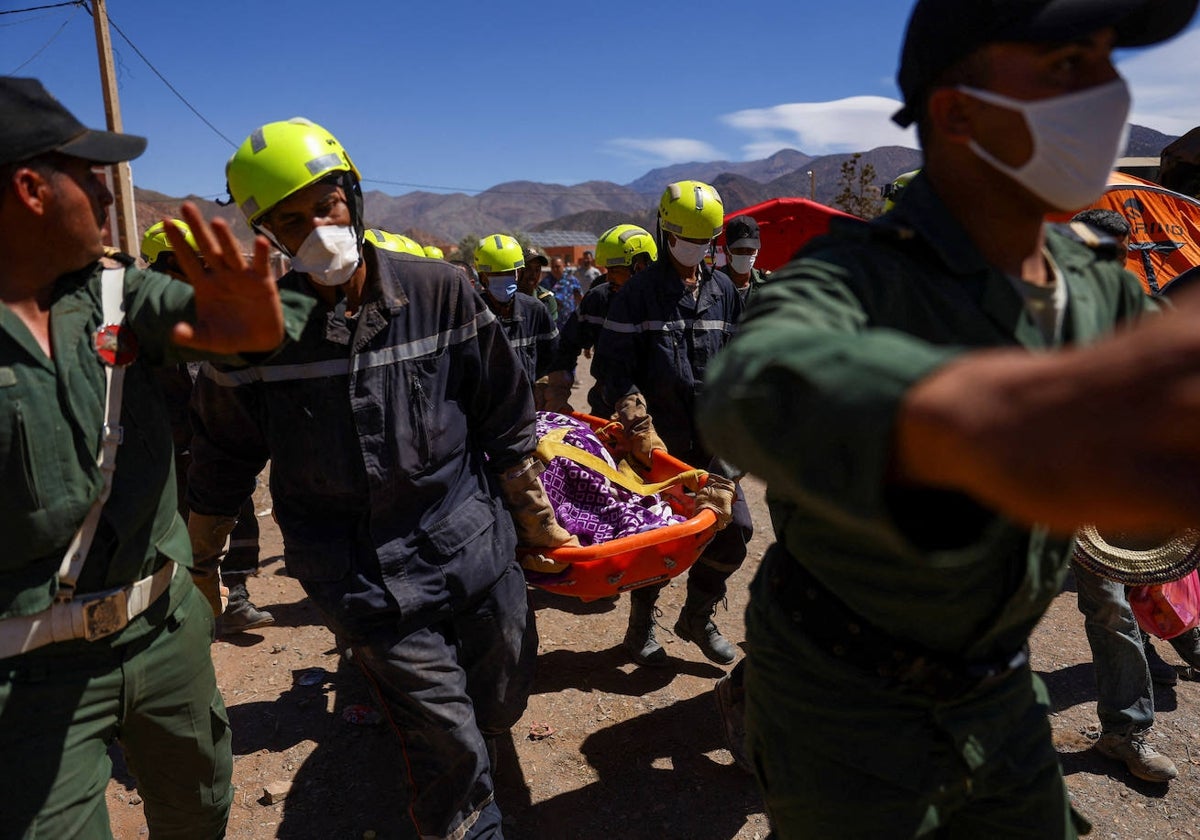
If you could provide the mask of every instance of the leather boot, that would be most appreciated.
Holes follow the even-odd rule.
[[[245,578],[230,580],[228,604],[223,614],[219,617],[217,630],[220,635],[231,635],[275,624],[274,617],[268,612],[257,608],[249,599]]]
[[[735,660],[736,652],[732,644],[722,636],[712,619],[716,604],[724,595],[692,591],[689,586],[687,597],[674,628],[675,634],[682,639],[694,642],[708,659],[719,664],[730,664]]]
[[[628,628],[622,643],[635,663],[642,665],[664,665],[667,661],[667,655],[656,639],[654,614],[659,613],[655,605],[659,591],[656,587],[634,589],[630,594],[630,611]]]
[[[1160,753],[1147,741],[1148,729],[1136,732],[1112,733],[1103,733],[1095,745],[1096,750],[1104,755],[1124,763],[1132,774],[1142,780],[1153,782],[1167,782],[1177,777],[1177,768],[1171,759]]]

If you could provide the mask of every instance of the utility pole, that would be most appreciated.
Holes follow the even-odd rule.
[[[91,0],[105,109],[107,130],[115,132],[123,132],[119,100],[105,0]],[[126,253],[136,256],[140,247],[137,231],[136,213],[130,164],[126,161],[111,166],[115,213],[115,228],[112,233],[116,246]]]

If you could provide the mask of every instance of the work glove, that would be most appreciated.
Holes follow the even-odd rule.
[[[705,485],[696,491],[695,498],[696,504],[695,508],[696,512],[707,509],[713,511],[717,518],[716,526],[718,530],[724,529],[732,520],[732,506],[736,496],[736,485],[733,480],[713,473],[709,473]]]
[[[563,414],[568,414],[574,411],[569,401],[574,378],[569,370],[555,370],[538,380],[535,386],[535,401],[538,409]],[[539,393],[537,385],[542,386]]]
[[[228,549],[228,537],[237,522],[238,517],[200,514],[192,511],[188,519],[188,531],[193,553],[193,566],[190,570],[193,581],[207,600],[215,618],[222,614],[228,601],[228,589],[220,584],[220,564]]]
[[[565,546],[580,547],[579,540],[560,525],[540,479],[540,475],[545,468],[542,462],[531,455],[499,477],[500,486],[515,526],[519,544],[523,549],[538,548],[550,549]],[[545,571],[560,571],[567,566],[563,564],[557,564],[536,552],[524,552],[533,556],[529,560]],[[528,565],[526,558],[522,558],[522,565]]]
[[[640,393],[633,393],[616,402],[614,415],[610,418],[621,423],[625,431],[625,457],[648,470],[652,464],[651,452],[655,449],[666,450],[666,446],[658,435],[654,427],[644,399]]]

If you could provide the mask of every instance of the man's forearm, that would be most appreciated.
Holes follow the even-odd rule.
[[[896,482],[960,490],[1019,522],[1044,524],[1064,534],[1085,523],[1130,530],[1193,526],[1200,522],[1200,339],[1195,325],[1173,315],[1089,347],[1046,354],[1009,350],[970,353],[938,369],[910,389],[897,416],[892,477]]]

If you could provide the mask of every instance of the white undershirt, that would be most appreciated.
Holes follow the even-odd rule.
[[[1068,299],[1068,292],[1066,284],[1058,267],[1048,251],[1043,250],[1043,254],[1052,277],[1049,285],[1037,285],[1012,276],[1008,276],[1014,287],[1022,297],[1026,310],[1038,328],[1047,346],[1054,346],[1061,342],[1062,331]]]

